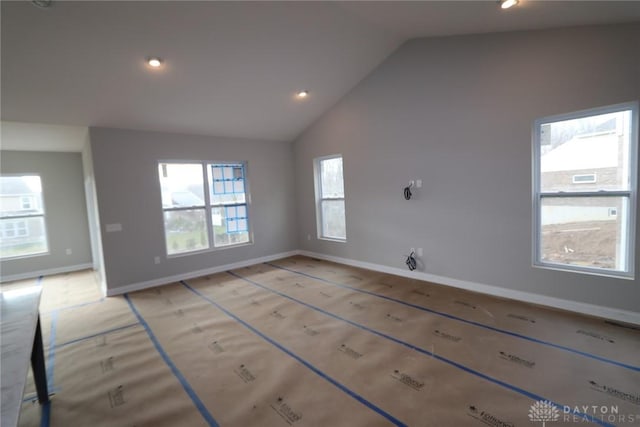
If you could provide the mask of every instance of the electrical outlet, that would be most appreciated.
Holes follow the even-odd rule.
[[[70,255],[72,254],[72,250],[71,248],[67,248],[65,252],[66,252],[66,255]]]
[[[159,256],[155,256],[154,259],[154,263],[156,264],[160,264],[161,261]]]
[[[417,255],[420,257],[424,256],[423,255],[423,248],[417,248]]]
[[[416,188],[421,188],[422,186],[422,181],[423,180],[419,179],[417,180],[416,181]]]

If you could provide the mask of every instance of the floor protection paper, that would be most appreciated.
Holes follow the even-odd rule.
[[[640,425],[640,331],[637,327],[433,284],[299,256],[239,269],[107,299],[100,298],[94,275],[84,272],[44,278],[42,321],[52,402],[44,411],[34,400],[33,384],[27,387],[20,426],[266,426],[488,426],[583,425],[622,426]]]

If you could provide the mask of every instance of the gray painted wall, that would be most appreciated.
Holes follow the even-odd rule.
[[[295,213],[292,151],[290,143],[259,141],[101,128],[90,128],[90,135],[101,231],[107,286],[110,291],[123,286],[132,285],[163,278],[297,249],[297,225]],[[247,176],[252,199],[249,212],[254,234],[254,244],[250,245],[179,257],[167,258],[163,230],[163,217],[157,164],[159,160],[248,161]],[[105,233],[106,224],[121,223],[123,231]],[[154,256],[162,257],[159,265],[154,264]]]
[[[42,274],[48,270],[61,271],[81,266],[90,267],[92,262],[83,181],[82,159],[80,153],[9,151],[1,151],[0,170],[5,174],[33,173],[41,175],[46,216],[46,223],[48,235],[49,254],[35,256],[11,260],[2,261],[0,266],[3,279],[13,276],[24,277]],[[72,254],[66,255],[66,249],[71,249]]]
[[[532,268],[531,124],[535,118],[640,99],[640,24],[611,26],[410,40],[294,142],[300,248],[334,256],[401,268],[410,247],[424,247],[424,271],[440,276],[637,312],[640,299],[639,280],[627,280]],[[346,200],[347,243],[340,243],[316,240],[312,158],[336,153],[343,153]],[[403,200],[402,189],[412,179],[423,179],[424,185],[409,202]],[[636,275],[640,274],[640,265],[636,265]]]

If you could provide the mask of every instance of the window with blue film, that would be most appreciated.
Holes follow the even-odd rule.
[[[225,207],[226,227],[227,233],[242,233],[248,231],[248,225],[246,209],[246,205],[239,205],[235,206],[229,206]]]
[[[212,191],[214,195],[239,194],[244,194],[245,190],[245,180],[244,165],[240,164],[211,164],[212,178]]]

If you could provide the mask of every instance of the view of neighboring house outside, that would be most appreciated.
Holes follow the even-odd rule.
[[[628,111],[600,115],[542,125],[540,131],[539,190],[550,197],[541,197],[539,209],[539,261],[577,266],[624,271],[627,267],[629,213],[629,197],[601,193],[628,190],[630,178],[630,123],[631,115]]]
[[[48,248],[40,177],[33,175],[28,176],[0,176],[0,258],[5,259],[48,253]]]

